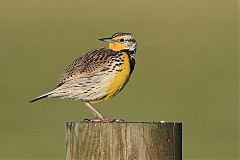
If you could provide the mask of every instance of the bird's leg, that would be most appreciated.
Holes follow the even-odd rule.
[[[92,111],[92,112],[96,118],[94,119],[84,119],[84,121],[89,122],[124,122],[124,120],[120,119],[121,120],[115,119],[108,119],[102,116],[89,102],[85,101],[82,102]]]
[[[96,117],[96,119],[92,120],[97,122],[104,121],[105,120],[103,116],[88,102],[84,101],[83,102],[92,112]]]

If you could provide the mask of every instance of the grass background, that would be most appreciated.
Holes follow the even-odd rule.
[[[65,0],[0,0],[0,117],[0,159],[54,159],[61,160],[65,159],[65,143],[64,126],[66,121],[77,121],[91,117],[90,111],[79,102],[55,99],[48,99],[29,105],[27,101],[53,88],[58,81],[60,75],[68,64],[74,59],[90,50],[101,47],[106,45],[96,39],[112,35],[115,32],[132,32],[137,40],[138,44],[136,68],[126,88],[116,97],[110,101],[101,104],[97,109],[103,114],[108,117],[120,118],[131,121],[157,121],[161,120],[183,122],[183,159],[189,160],[196,159],[220,159],[233,160],[238,159],[239,148],[238,72],[238,0],[213,0],[207,1],[177,0],[123,1],[91,0],[87,1]]]

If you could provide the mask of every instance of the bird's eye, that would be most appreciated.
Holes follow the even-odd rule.
[[[121,37],[120,42],[123,42],[125,40],[122,38]]]

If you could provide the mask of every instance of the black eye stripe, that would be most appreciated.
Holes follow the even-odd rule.
[[[131,36],[133,34],[129,33],[118,32],[114,34],[113,33],[112,38],[114,38],[119,36],[123,36],[127,35]]]
[[[131,42],[136,42],[136,40],[132,39],[128,39],[130,40],[125,40]]]

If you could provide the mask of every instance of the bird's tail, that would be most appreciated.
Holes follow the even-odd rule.
[[[52,92],[48,92],[48,93],[42,95],[33,99],[28,102],[31,103],[32,103],[41,99],[46,98],[50,95],[52,94]]]

